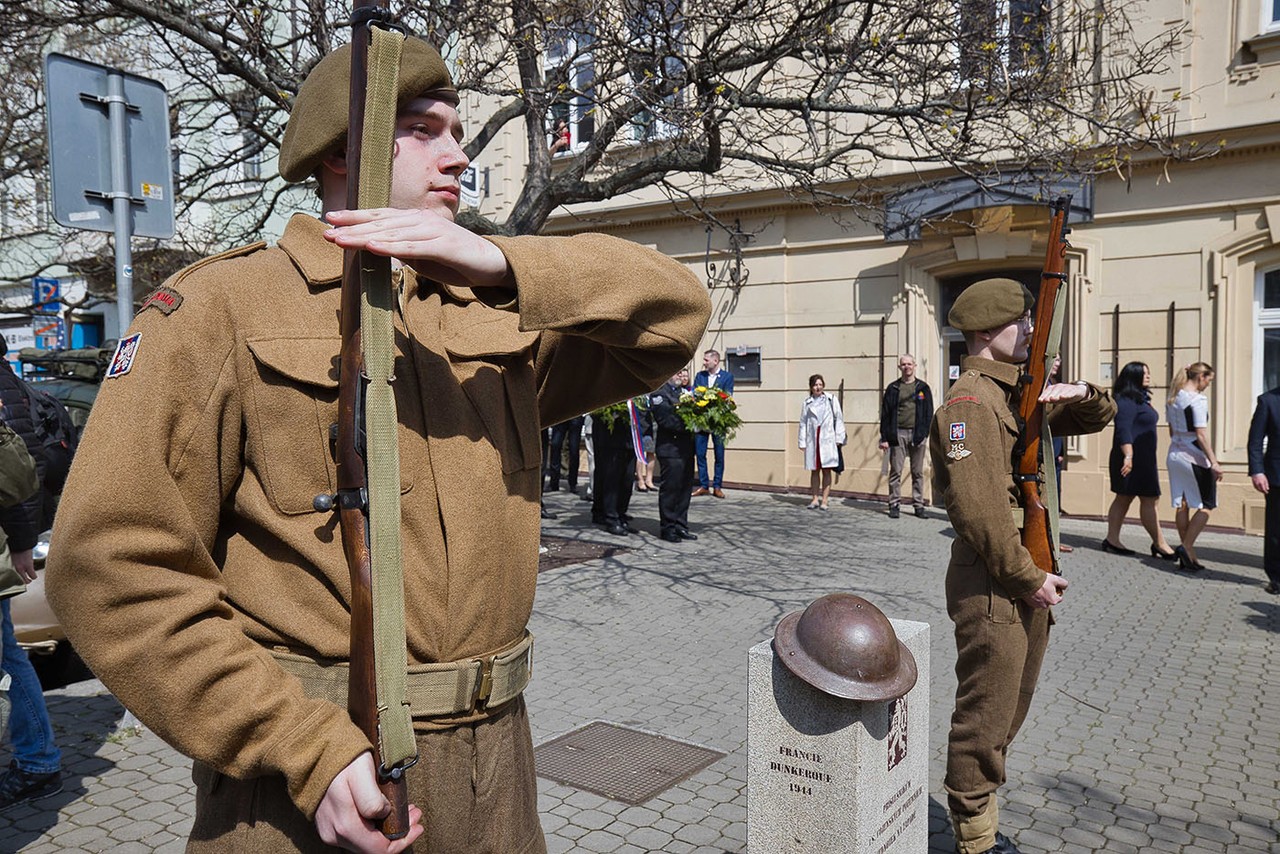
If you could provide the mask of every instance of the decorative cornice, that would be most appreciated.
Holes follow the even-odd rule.
[[[600,210],[579,211],[551,218],[541,232],[546,235],[568,236],[587,232],[596,232],[617,235],[705,221],[698,215],[698,207],[691,203],[659,200]],[[1211,139],[1228,138],[1247,132],[1275,135],[1273,139],[1219,150],[1210,157],[1194,161],[1171,160],[1152,153],[1127,165],[1132,174],[1210,166],[1214,163],[1280,155],[1280,124],[1270,123],[1265,125],[1233,128],[1223,132],[1189,134],[1182,138],[1187,141]],[[777,189],[730,193],[707,197],[715,200],[713,205],[703,205],[718,217],[763,218],[813,209],[813,203],[800,199],[779,199]],[[882,186],[884,195],[911,184],[912,176],[887,175],[876,179]],[[1114,173],[1101,173],[1092,179],[1099,184],[1126,179]],[[944,178],[946,173],[940,171],[934,175],[925,175],[919,183]],[[1098,212],[1098,219],[1106,219],[1115,214]]]

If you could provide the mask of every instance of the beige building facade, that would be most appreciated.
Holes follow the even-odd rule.
[[[1034,286],[1044,261],[1049,211],[1040,205],[1004,205],[957,212],[917,240],[890,242],[872,225],[851,229],[810,208],[738,199],[733,214],[752,238],[742,253],[746,284],[719,281],[712,289],[714,312],[703,345],[749,363],[759,349],[760,382],[737,380],[736,397],[746,424],[728,450],[727,482],[804,491],[809,481],[797,443],[798,414],[810,374],[821,373],[843,405],[849,439],[838,490],[885,495],[887,463],[878,448],[881,389],[896,376],[897,355],[910,352],[939,401],[958,370],[963,341],[944,319],[952,299],[970,282],[992,275],[1014,276]],[[1064,375],[1108,386],[1121,366],[1136,359],[1151,366],[1154,405],[1161,411],[1160,465],[1167,444],[1163,406],[1172,374],[1191,361],[1213,364],[1218,376],[1210,391],[1212,442],[1226,472],[1212,523],[1261,532],[1263,502],[1247,478],[1246,439],[1255,397],[1280,382],[1280,140],[1233,148],[1219,157],[1192,165],[1142,168],[1129,182],[1106,178],[1093,183],[1092,221],[1072,225],[1063,341]],[[1107,460],[1112,440],[1111,431],[1068,439],[1062,505],[1073,514],[1104,515],[1110,500]],[[638,217],[634,207],[626,211],[629,224],[606,229],[661,250],[704,272],[707,257],[722,268],[734,260],[714,235],[709,257],[704,233],[679,216]],[[1173,518],[1167,499],[1161,513]]]
[[[1160,468],[1168,439],[1163,412],[1170,379],[1180,366],[1200,359],[1216,367],[1217,379],[1209,391],[1212,442],[1226,472],[1212,524],[1261,532],[1263,500],[1248,484],[1246,434],[1256,395],[1280,382],[1280,0],[1151,0],[1150,27],[1188,26],[1180,55],[1153,88],[1183,105],[1177,124],[1184,153],[1218,150],[1213,158],[1188,161],[1152,157],[1121,174],[1102,175],[1075,187],[1063,345],[1064,376],[1109,386],[1121,366],[1136,359],[1150,365],[1161,422]],[[1017,193],[973,206],[958,183],[934,200],[938,215],[888,237],[878,225],[845,221],[774,192],[723,194],[703,201],[722,223],[736,223],[742,236],[734,240],[721,228],[709,232],[661,198],[623,198],[555,215],[543,231],[551,234],[600,229],[653,247],[683,261],[709,281],[715,312],[703,343],[750,370],[759,357],[759,380],[736,379],[736,397],[746,424],[728,449],[727,483],[803,491],[809,480],[797,442],[798,415],[810,374],[821,373],[843,405],[849,439],[838,490],[884,496],[888,463],[877,447],[882,387],[896,376],[897,355],[911,352],[939,402],[958,368],[963,342],[946,323],[946,311],[963,286],[990,275],[1014,276],[1035,285],[1044,259],[1049,209]],[[1104,515],[1110,502],[1107,462],[1113,433],[1068,439],[1062,505],[1072,514]],[[519,140],[492,146],[479,165],[494,172],[489,212],[498,213],[522,162]],[[888,193],[909,192],[944,176],[924,176],[921,185],[885,174]],[[1172,518],[1165,475],[1161,515]]]

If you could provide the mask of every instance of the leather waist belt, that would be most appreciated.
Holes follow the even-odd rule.
[[[472,713],[499,706],[517,697],[530,682],[533,636],[526,630],[523,639],[511,647],[493,655],[453,662],[411,665],[407,669],[408,698],[412,717],[418,719]],[[269,649],[271,654],[285,671],[299,679],[308,697],[327,700],[346,709],[350,666],[344,661],[325,661],[277,649]]]

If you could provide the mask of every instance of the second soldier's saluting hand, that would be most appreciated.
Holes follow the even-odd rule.
[[[497,246],[446,218],[428,210],[405,210],[390,208],[329,211],[324,216],[333,227],[327,230],[323,237],[344,249],[363,250],[396,258],[413,267],[418,274],[443,283],[467,287],[514,287],[514,278],[506,258]]]
[[[1055,383],[1047,386],[1038,399],[1042,402],[1049,403],[1059,403],[1077,400],[1085,400],[1091,395],[1091,389],[1083,383]]]
[[[1045,573],[1046,577],[1041,587],[1032,593],[1022,597],[1022,600],[1032,607],[1038,609],[1044,609],[1059,604],[1062,600],[1062,594],[1068,586],[1067,580],[1061,576],[1049,573]]]

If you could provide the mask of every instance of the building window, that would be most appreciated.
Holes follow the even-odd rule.
[[[677,134],[680,124],[677,113],[681,105],[681,86],[685,73],[685,63],[683,57],[684,21],[680,0],[633,0],[628,4],[627,27],[630,38],[629,71],[637,93],[647,106],[632,121],[637,141],[644,142],[671,138]]]
[[[50,222],[49,187],[44,178],[38,178],[35,183],[34,192],[35,216],[35,230],[41,230],[47,228]]]
[[[963,81],[981,84],[1003,79],[1006,74],[1015,75],[1033,72],[1043,67],[1047,60],[1051,41],[1050,22],[1051,0],[958,0],[959,16],[959,74]]]
[[[1257,330],[1255,340],[1255,395],[1280,386],[1280,268],[1260,272],[1258,278],[1256,296]]]
[[[1264,31],[1275,30],[1280,29],[1280,0],[1263,0],[1264,18]],[[1266,8],[1269,1],[1270,9],[1269,16],[1266,12]]]
[[[264,144],[258,132],[260,114],[257,95],[248,89],[229,96],[230,107],[238,125],[239,148],[233,152],[233,157],[239,160],[243,179],[249,181],[261,180]]]
[[[548,41],[544,58],[544,71],[552,96],[548,119],[549,140],[555,153],[577,151],[589,144],[594,135],[595,113],[594,67],[591,49],[594,40],[592,27],[581,21],[570,21],[549,28]],[[567,129],[568,147],[555,145]]]

